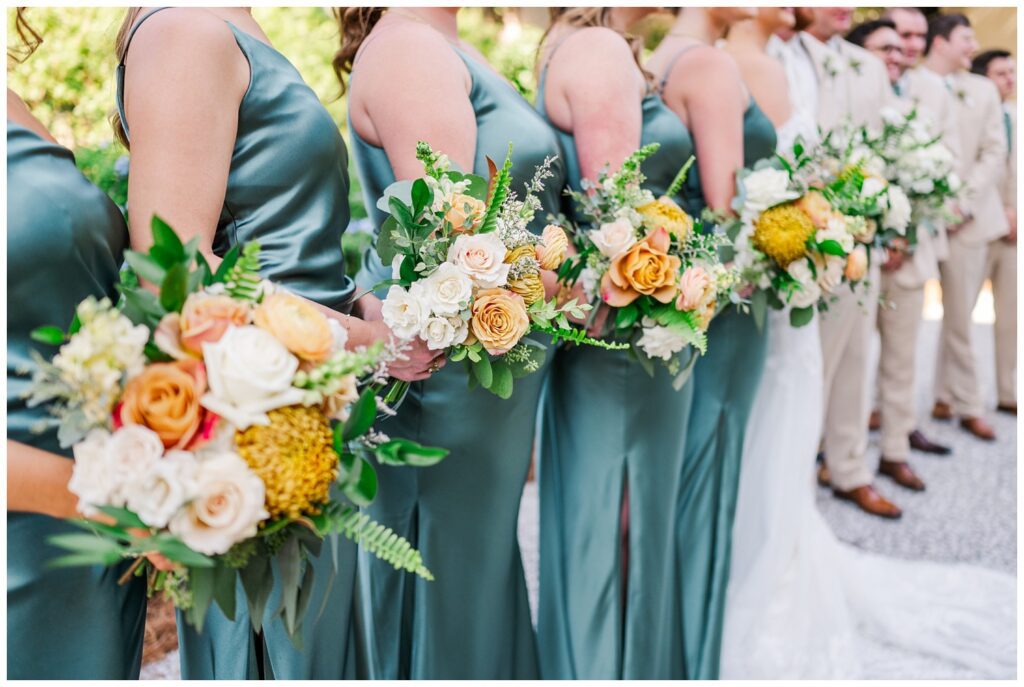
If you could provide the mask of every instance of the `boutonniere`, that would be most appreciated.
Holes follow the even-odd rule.
[[[854,57],[849,60],[849,65],[852,70],[859,76],[861,75],[862,62]]]
[[[956,98],[963,104],[967,106],[971,106],[972,102],[969,96],[965,90],[961,88],[955,88],[955,94]]]
[[[833,79],[839,75],[843,70],[842,64],[835,60],[832,55],[827,55],[823,63],[823,69],[828,76]]]

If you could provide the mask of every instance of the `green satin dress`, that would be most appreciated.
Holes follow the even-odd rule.
[[[382,424],[383,432],[450,449],[450,455],[436,466],[417,470],[379,466],[380,494],[366,512],[415,543],[436,579],[432,583],[399,572],[371,556],[360,554],[360,603],[372,679],[537,679],[537,654],[517,536],[519,505],[531,457],[538,406],[547,367],[515,382],[513,397],[505,401],[479,388],[469,391],[463,363],[450,363],[427,381],[414,383],[397,416]],[[471,75],[470,101],[476,116],[477,138],[473,172],[487,178],[487,155],[500,165],[510,141],[513,145],[513,189],[521,196],[536,167],[547,157],[560,155],[558,142],[550,128],[511,85],[476,59],[453,46]],[[353,151],[369,209],[396,178],[384,150],[361,139],[350,124]],[[556,209],[564,182],[564,165],[557,159],[541,199],[543,206],[530,229],[541,232],[547,212]],[[357,280],[367,287],[391,276],[372,250]],[[385,216],[374,208],[373,221],[378,229]]]
[[[69,457],[72,451],[60,448],[55,430],[37,431],[36,425],[50,416],[45,406],[27,407],[25,397],[35,365],[30,356],[32,349],[49,358],[57,349],[30,340],[31,331],[46,324],[68,328],[78,304],[87,297],[118,299],[114,287],[128,238],[123,217],[115,205],[76,169],[72,152],[9,120],[7,127],[7,439]],[[134,578],[124,587],[116,583],[126,566],[50,568],[47,562],[66,552],[47,543],[48,536],[83,531],[42,513],[7,512],[7,677],[14,679],[77,679],[110,680],[137,679],[140,670],[146,604],[144,579]]]
[[[221,255],[237,243],[260,241],[262,275],[302,296],[339,311],[349,311],[355,284],[345,275],[341,238],[349,222],[347,152],[335,122],[290,62],[275,49],[228,23],[250,67],[251,81],[239,108],[236,140],[231,159],[225,199],[215,237],[214,252]],[[279,619],[270,620],[279,591],[276,587],[267,608],[262,641],[253,634],[240,583],[235,620],[228,620],[216,606],[210,610],[202,632],[197,632],[179,617],[182,675],[185,679],[243,679],[263,676],[284,679],[338,679],[356,675],[352,611],[356,569],[356,547],[342,537],[338,569],[335,575],[328,543],[312,563],[318,574],[303,629],[304,650],[294,649]],[[122,103],[124,64],[118,67],[118,104],[127,130]],[[137,27],[156,12],[149,13],[138,22]]]
[[[682,591],[683,649],[686,679],[717,679],[730,560],[732,527],[734,519],[743,446],[747,421],[763,370],[767,347],[766,331],[759,331],[751,316],[729,306],[712,321],[708,333],[708,351],[695,365],[692,380],[695,398],[690,416],[676,524]],[[775,155],[776,129],[752,99],[743,119],[744,167],[752,167],[758,160]],[[698,217],[706,205],[701,187],[697,163],[691,169],[683,191],[686,210]]]
[[[542,679],[675,679],[681,677],[679,599],[672,519],[666,516],[675,510],[693,389],[689,382],[678,391],[672,387],[673,377],[658,363],[653,378],[625,351],[612,351],[591,347],[571,347],[558,350],[545,399],[539,470],[540,506],[540,575],[538,637]],[[694,149],[688,130],[653,90],[642,102],[642,129],[639,144],[661,143],[659,150],[641,168],[655,197],[663,194]],[[567,161],[569,186],[580,191],[581,176],[576,145],[572,134],[557,130]],[[624,579],[620,515],[625,491],[628,495],[628,571]],[[545,68],[538,89],[538,110],[545,112]]]

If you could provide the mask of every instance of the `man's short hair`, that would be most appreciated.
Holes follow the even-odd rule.
[[[903,11],[917,14],[925,17],[925,15],[922,9],[918,7],[892,7],[885,10],[882,15],[882,19],[893,19],[893,15],[898,11]]]
[[[929,21],[925,53],[931,52],[930,51],[935,39],[941,37],[948,40],[955,29],[960,26],[971,27],[970,21],[965,15],[958,13],[950,13],[946,14],[940,14],[934,17]]]
[[[886,28],[896,30],[895,21],[885,18],[875,20],[864,22],[854,27],[846,36],[846,40],[859,46],[864,47],[865,42],[872,34],[881,29]]]
[[[972,63],[971,71],[976,74],[983,76],[987,76],[988,69],[991,62],[997,59],[1007,58],[1011,58],[1012,54],[1008,51],[1003,49],[992,49],[982,52],[973,58]]]

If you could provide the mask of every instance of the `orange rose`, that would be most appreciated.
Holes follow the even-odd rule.
[[[832,217],[833,210],[827,199],[819,191],[811,190],[795,202],[794,205],[805,213],[811,220],[816,229],[824,229],[828,224],[829,219]]]
[[[242,326],[249,323],[251,314],[249,304],[225,295],[213,295],[202,293],[192,293],[186,300],[180,315],[175,321],[175,314],[169,314],[167,323],[160,323],[167,328],[172,339],[176,332],[182,349],[189,354],[202,357],[202,343],[217,343],[229,326]]]
[[[677,278],[681,265],[680,258],[666,254],[670,244],[669,232],[664,228],[658,228],[615,259],[602,279],[601,286],[602,299],[612,307],[622,307],[630,304],[642,295],[648,295],[663,303],[670,303],[675,295]]]
[[[257,308],[254,314],[254,324],[267,331],[280,341],[288,350],[303,360],[315,363],[323,362],[332,352],[334,345],[334,336],[326,316],[310,303],[284,291],[267,296]]]
[[[445,215],[445,220],[452,224],[452,233],[471,233],[483,218],[486,211],[486,203],[472,196],[464,194],[453,194],[448,200],[451,206]]]
[[[130,380],[126,386],[122,401],[115,413],[118,423],[140,425],[156,432],[166,449],[183,449],[189,446],[203,422],[204,411],[199,402],[206,389],[206,377],[204,365],[195,359],[168,363],[151,364],[140,374]]]
[[[519,295],[503,288],[480,290],[473,303],[472,310],[471,328],[476,337],[483,345],[489,354],[497,356],[509,352],[529,330],[529,318],[524,299]]]

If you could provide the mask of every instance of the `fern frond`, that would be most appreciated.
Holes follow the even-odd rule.
[[[631,346],[627,343],[610,342],[588,336],[585,330],[576,328],[566,329],[538,325],[534,324],[532,327],[533,330],[545,333],[552,337],[552,343],[556,345],[561,341],[567,341],[579,345],[588,345],[601,348],[608,350],[626,350]]]
[[[259,272],[260,262],[259,263],[260,244],[256,241],[252,241],[243,245],[241,254],[229,273],[225,282],[225,288],[228,294],[235,298],[254,301],[258,298],[261,279]]]
[[[688,172],[695,160],[695,158],[692,154],[675,177],[665,194],[670,198],[674,198],[680,191],[686,180]]]
[[[367,552],[390,564],[396,569],[402,569],[415,574],[429,581],[433,581],[433,574],[424,566],[420,553],[405,539],[392,530],[353,508],[348,508],[333,523],[336,530]]]
[[[512,146],[510,142],[505,161],[496,178],[483,222],[478,233],[487,233],[495,230],[497,226],[497,220],[500,209],[508,194],[511,183],[512,155]]]

